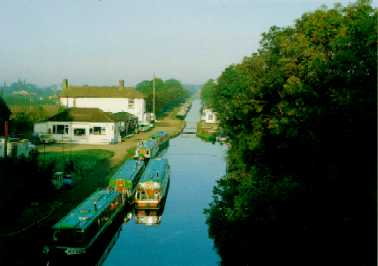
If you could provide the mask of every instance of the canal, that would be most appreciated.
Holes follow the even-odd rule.
[[[131,212],[127,215],[131,220],[123,223],[106,255],[102,259],[103,265],[109,266],[116,265],[146,265],[150,266],[157,265],[216,265],[220,260],[213,246],[213,242],[209,239],[203,211],[212,200],[212,189],[219,177],[225,174],[225,147],[219,144],[213,144],[202,141],[193,134],[182,134],[170,141],[170,147],[160,156],[168,159],[171,169],[171,175],[169,191],[164,210],[160,213],[156,212]],[[187,128],[194,128],[200,117],[200,100],[194,100],[192,107],[186,118]]]

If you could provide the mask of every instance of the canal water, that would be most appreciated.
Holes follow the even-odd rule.
[[[106,266],[119,265],[137,266],[142,265],[150,266],[159,265],[193,265],[197,266],[204,265],[216,265],[220,260],[208,235],[208,230],[203,212],[212,199],[212,189],[219,177],[225,174],[225,147],[219,144],[213,144],[202,141],[193,134],[183,134],[170,140],[170,147],[160,156],[168,159],[171,169],[170,185],[165,207],[161,212],[130,212],[127,216],[129,220],[124,222],[114,238],[107,252],[103,257],[101,263]],[[200,117],[200,100],[194,100],[192,107],[186,118],[187,128],[194,128]]]

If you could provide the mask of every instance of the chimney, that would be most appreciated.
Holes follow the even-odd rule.
[[[62,85],[63,89],[67,89],[68,87],[68,79],[63,79]]]
[[[124,80],[119,80],[119,88],[122,89],[124,88]]]

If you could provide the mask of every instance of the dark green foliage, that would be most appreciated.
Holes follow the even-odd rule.
[[[0,99],[0,122],[7,121],[8,121],[11,114],[11,112],[9,108],[1,96]]]
[[[203,104],[207,107],[213,107],[214,104],[213,103],[215,96],[215,92],[216,82],[212,79],[210,79],[202,86],[201,91],[201,100]]]
[[[17,159],[13,158],[0,158],[0,165],[1,173],[0,178],[0,212],[3,213],[3,222],[9,222],[6,217],[13,219],[27,206],[34,201],[40,201],[45,199],[52,193],[53,189],[50,181],[52,176],[53,166],[50,164],[39,165],[37,158],[37,154],[33,154],[30,158],[21,158]]]
[[[10,122],[10,132],[11,136],[16,137],[26,138],[30,138],[32,134],[33,130],[33,124],[34,122],[30,114],[23,112],[19,112],[21,113],[16,113],[14,117],[13,116]]]
[[[228,175],[221,179],[214,190],[214,201],[206,211],[208,219],[210,235],[213,239],[225,265],[268,265],[278,263],[292,265],[371,265],[376,261],[376,131],[377,33],[376,28],[377,10],[372,8],[369,1],[360,1],[345,8],[339,5],[332,9],[323,8],[303,15],[292,27],[282,28],[272,27],[268,33],[263,34],[260,51],[244,59],[240,64],[229,66],[218,79],[214,95],[214,108],[218,113],[223,132],[231,141],[231,148],[228,153]]]
[[[156,99],[156,113],[158,117],[178,106],[185,101],[185,99],[189,97],[189,93],[182,85],[178,80],[171,79],[164,81],[161,79],[157,78],[155,79]],[[153,82],[145,80],[137,84],[136,89],[141,92],[145,95],[146,103],[146,108],[147,112],[152,112],[153,92]]]

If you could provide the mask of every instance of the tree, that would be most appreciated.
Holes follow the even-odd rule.
[[[213,239],[224,264],[235,264],[235,258],[239,258],[242,265],[252,264],[267,265],[279,262],[301,265],[336,264],[351,265],[374,264],[376,239],[376,206],[376,129],[377,33],[376,28],[377,10],[372,8],[369,1],[359,1],[346,7],[338,5],[331,9],[323,8],[305,14],[292,26],[283,28],[273,27],[263,35],[259,51],[246,58],[239,64],[228,66],[218,79],[213,95],[213,105],[219,116],[221,127],[231,142],[227,160],[228,168],[227,176],[221,179],[214,190],[214,200],[206,211],[210,235]]]
[[[178,80],[172,79],[164,81],[158,78],[155,78],[156,100],[156,112],[158,116],[160,116],[167,112],[168,112],[185,101],[186,98],[189,97],[189,93],[182,85]],[[145,80],[137,84],[136,89],[144,94],[146,98],[146,109],[148,112],[152,112],[153,91],[152,92],[153,85],[152,80],[150,81]]]

